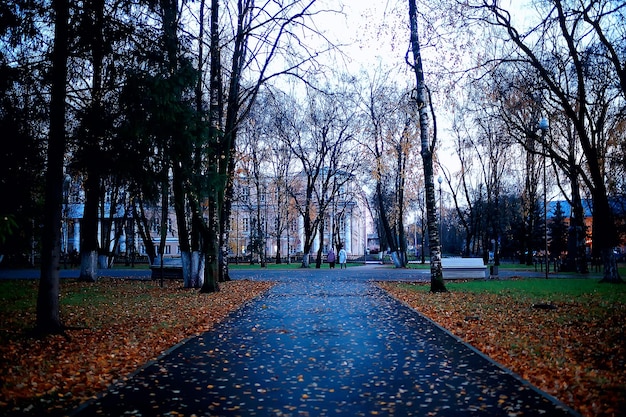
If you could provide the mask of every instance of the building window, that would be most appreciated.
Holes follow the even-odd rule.
[[[343,234],[345,231],[345,225],[346,227],[345,221],[345,217],[343,214],[339,219],[339,231]]]
[[[249,230],[249,218],[245,217],[246,218],[242,218],[242,229],[244,232],[248,232]]]
[[[247,203],[249,200],[250,191],[249,187],[242,187],[241,192],[242,192],[241,197],[241,201],[245,203]]]

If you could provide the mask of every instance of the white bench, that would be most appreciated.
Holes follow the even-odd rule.
[[[183,279],[183,274],[182,259],[179,257],[164,257],[163,262],[162,269],[161,266],[160,259],[157,258],[154,264],[150,266],[151,272],[151,276],[152,280],[157,280],[161,278],[168,279]]]
[[[485,279],[487,267],[484,264],[482,258],[442,258],[443,279]]]

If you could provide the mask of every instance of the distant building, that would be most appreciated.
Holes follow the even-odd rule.
[[[626,258],[626,200],[622,198],[610,199],[610,203],[615,217],[614,218],[619,236],[620,244],[615,248],[617,257]],[[591,199],[583,199],[582,202],[584,219],[584,223],[586,230],[585,242],[587,254],[590,255],[592,251],[593,241],[592,237],[593,229],[593,205]],[[559,202],[564,215],[564,223],[569,226],[573,210],[570,204],[567,200],[555,200],[548,202],[548,221],[554,217],[557,205]]]
[[[247,260],[252,256],[258,256],[262,253],[272,260],[279,253],[281,258],[302,256],[304,249],[304,220],[296,208],[293,188],[290,193],[275,178],[263,178],[258,186],[252,178],[240,176],[235,179],[235,190],[231,210],[228,251],[230,256]],[[368,232],[372,231],[372,222],[366,207],[356,191],[354,182],[349,182],[343,186],[339,193],[329,203],[325,215],[323,236],[316,234],[311,253],[316,253],[320,246],[325,254],[333,244],[331,237],[334,232],[350,256],[362,256],[366,250]]]
[[[281,258],[303,256],[304,240],[303,219],[296,210],[293,198],[281,187],[276,179],[265,178],[263,187],[256,187],[249,178],[237,177],[235,181],[234,194],[231,209],[228,251],[230,257],[249,260],[254,246],[260,246],[255,252],[262,253],[269,259],[274,259],[279,249]],[[357,191],[355,183],[347,183],[331,202],[325,216],[323,237],[316,235],[312,251],[316,252],[320,246],[325,254],[331,247],[331,231],[339,235],[342,244],[350,256],[362,256],[367,249],[378,250],[378,240],[366,205]],[[105,215],[99,226],[99,242],[108,241],[108,252],[118,256],[146,257],[146,250],[137,225],[133,207],[121,205],[111,214],[111,206],[108,202],[103,208]],[[81,200],[82,194],[77,193],[73,196],[67,196],[63,208],[62,252],[68,254],[74,251],[80,252],[80,229],[84,206]],[[175,256],[180,254],[177,224],[174,210],[171,206],[168,211],[164,255]],[[146,219],[146,230],[150,235],[155,246],[159,245],[161,229],[161,209],[158,205],[143,208]],[[112,223],[110,237],[101,240],[102,224]]]

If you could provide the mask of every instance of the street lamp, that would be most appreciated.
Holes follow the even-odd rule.
[[[549,124],[547,118],[542,117],[539,122],[539,128],[541,131],[542,136],[543,160],[543,194],[544,216],[544,239],[545,279],[548,279],[548,270],[549,266],[548,249],[547,216],[547,191],[546,186],[547,182],[546,178],[546,150],[545,139],[547,132],[549,128]]]
[[[442,229],[443,231],[442,220],[443,220],[442,213],[443,213],[442,208],[442,185],[443,179],[440,174],[437,180],[439,184],[440,216],[439,223],[440,229],[439,233],[440,247],[440,252],[442,255],[443,251],[443,247],[442,243],[443,239],[443,234]]]

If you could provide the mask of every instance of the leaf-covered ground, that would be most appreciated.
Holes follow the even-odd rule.
[[[626,304],[595,294],[590,294],[542,303],[531,297],[520,297],[509,292],[492,293],[465,291],[451,291],[447,293],[434,294],[413,285],[394,283],[379,283],[381,287],[506,367],[586,416],[626,416]]]
[[[125,377],[169,348],[189,337],[209,329],[242,304],[266,291],[273,284],[264,282],[234,281],[221,284],[221,291],[211,294],[200,294],[195,290],[183,290],[179,282],[166,283],[163,289],[155,283],[118,279],[102,279],[97,284],[63,281],[61,287],[61,314],[64,325],[70,328],[67,333],[68,337],[53,336],[42,339],[29,337],[28,330],[35,322],[35,301],[37,290],[37,281],[1,282],[2,301],[0,325],[0,415],[57,415],[72,408],[81,402],[104,390],[114,381]]]

